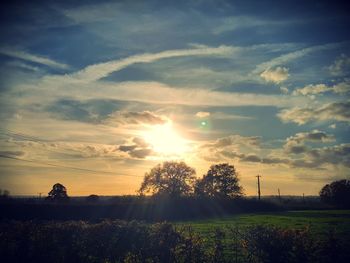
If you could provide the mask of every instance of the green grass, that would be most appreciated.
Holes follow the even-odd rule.
[[[335,231],[335,233],[343,238],[348,239],[350,238],[350,210],[325,210],[321,211],[311,210],[306,211],[291,211],[275,213],[246,214],[242,214],[235,216],[213,219],[177,222],[176,225],[190,225],[193,229],[196,232],[203,236],[210,237],[216,228],[223,228],[227,226],[236,226],[241,229],[254,225],[269,225],[284,228],[303,229],[301,228],[309,227],[312,234],[316,236],[322,236],[326,235],[331,231]]]

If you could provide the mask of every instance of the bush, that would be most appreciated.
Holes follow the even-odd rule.
[[[206,240],[202,238],[189,227],[177,227],[168,223],[146,224],[135,221],[128,222],[122,221],[104,221],[97,223],[90,223],[82,221],[58,222],[48,222],[30,221],[24,222],[11,221],[0,223],[0,254],[1,262],[77,262],[95,263],[102,262],[125,262],[129,263],[146,262],[176,262],[180,263],[211,262],[265,262],[284,262],[288,263],[301,262],[319,262],[323,263],[338,262],[350,262],[348,246],[344,241],[337,238],[334,233],[330,233],[325,239],[317,240],[313,238],[308,229],[298,230],[284,229],[268,226],[254,226],[244,229],[225,227],[217,229],[206,237],[212,237],[212,239]]]
[[[205,256],[200,239],[192,232],[186,231],[186,236],[183,229],[175,229],[171,224],[163,223],[148,225],[134,221],[130,222],[116,221],[105,221],[95,224],[90,224],[82,221],[60,223],[56,222],[49,222],[43,223],[31,221],[29,222],[16,222],[0,223],[0,230],[1,235],[0,246],[0,257],[3,262],[104,262],[197,262],[204,262]]]

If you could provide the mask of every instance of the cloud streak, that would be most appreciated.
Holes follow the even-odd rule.
[[[57,62],[51,59],[45,57],[32,54],[29,53],[21,50],[17,50],[8,48],[1,48],[0,50],[0,54],[1,54],[15,58],[31,62],[48,66],[53,68],[64,69],[69,69],[69,65]]]
[[[339,83],[332,86],[328,86],[325,84],[308,85],[302,88],[294,90],[292,95],[314,95],[323,93],[328,92],[332,92],[338,94],[342,94],[349,93],[350,91],[350,80],[346,79],[345,81]]]
[[[266,70],[267,69],[285,64],[289,62],[305,56],[311,53],[330,49],[333,49],[345,44],[346,43],[342,42],[340,43],[332,43],[321,45],[314,46],[306,48],[292,52],[282,55],[270,60],[257,65],[253,73],[258,74]]]
[[[82,81],[87,82],[95,81],[106,77],[113,72],[118,71],[136,63],[150,63],[161,59],[170,58],[192,56],[215,56],[226,55],[230,54],[236,50],[232,47],[222,45],[218,47],[205,47],[192,49],[176,50],[169,50],[157,53],[150,53],[140,54],[117,60],[113,60],[108,62],[91,65],[69,76],[74,79]]]

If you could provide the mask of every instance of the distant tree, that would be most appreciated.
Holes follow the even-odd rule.
[[[320,196],[321,200],[327,203],[343,206],[350,206],[350,180],[342,179],[344,180],[335,181],[329,184],[326,184],[320,191]]]
[[[186,163],[182,162],[169,161],[158,165],[151,169],[150,173],[146,173],[143,181],[139,190],[139,193],[142,194],[150,193],[154,195],[168,196],[172,197],[185,196],[191,194],[193,191],[193,187],[195,180],[195,170],[187,165]]]
[[[99,196],[94,194],[87,196],[85,200],[88,202],[95,202],[99,201]]]
[[[243,195],[243,190],[239,183],[237,172],[233,166],[226,163],[221,163],[223,164],[212,165],[208,171],[206,175],[205,174],[201,180],[197,180],[195,187],[195,194],[201,196],[206,196],[223,198],[232,197],[238,197]]]
[[[1,199],[5,199],[9,198],[10,194],[11,193],[7,190],[6,189],[2,190],[0,188],[0,197]]]
[[[47,200],[60,201],[65,201],[69,199],[66,188],[61,184],[60,183],[56,183],[53,187],[51,191],[48,194]]]

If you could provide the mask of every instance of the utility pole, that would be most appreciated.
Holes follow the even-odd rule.
[[[280,190],[278,187],[278,193],[279,201],[281,201]]]
[[[256,176],[258,180],[258,199],[259,201],[261,197],[260,184],[260,177],[262,176],[258,175]]]
[[[39,199],[41,199],[42,193],[41,192],[37,194],[39,194]]]

